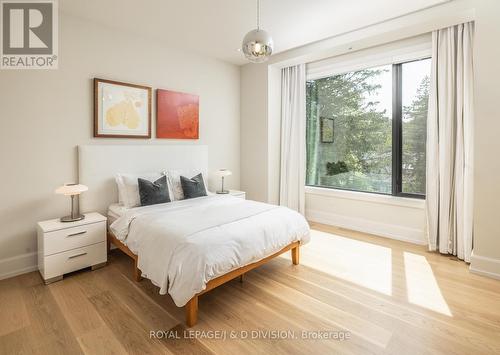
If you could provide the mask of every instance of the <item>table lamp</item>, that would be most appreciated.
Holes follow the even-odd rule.
[[[76,201],[75,196],[80,194],[83,192],[88,190],[88,187],[84,185],[72,183],[68,183],[56,189],[55,193],[60,194],[71,197],[71,215],[59,218],[61,222],[72,222],[81,220],[85,218],[85,215],[79,214],[79,210],[76,205]]]
[[[228,176],[232,175],[232,172],[226,169],[221,169],[216,172],[217,177],[218,176],[221,177],[221,190],[215,192],[218,194],[228,194],[229,192],[228,190],[224,190],[224,178]]]

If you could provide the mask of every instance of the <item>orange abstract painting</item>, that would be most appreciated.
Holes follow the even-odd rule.
[[[159,89],[157,91],[157,117],[156,138],[183,139],[199,139],[199,97],[195,95]]]

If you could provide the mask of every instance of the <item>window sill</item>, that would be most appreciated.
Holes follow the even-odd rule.
[[[423,209],[425,208],[425,200],[421,199],[409,198],[378,194],[362,192],[351,191],[309,186],[305,186],[305,192],[306,194],[345,199],[363,201],[378,204],[383,204],[404,207],[408,208]]]

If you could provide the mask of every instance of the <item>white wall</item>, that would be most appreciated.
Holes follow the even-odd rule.
[[[241,120],[240,132],[241,140],[241,157],[240,166],[245,168],[245,173],[241,175],[241,186],[245,186],[246,196],[250,199],[264,201],[267,199],[267,191],[268,185],[266,180],[268,171],[267,160],[267,151],[268,147],[267,136],[267,124],[262,118],[261,114],[267,110],[268,86],[260,82],[261,76],[261,67],[255,65],[247,67],[241,73],[241,90],[241,97],[246,99],[241,99],[241,114],[245,114],[245,120]]]
[[[84,144],[206,144],[209,148],[209,169],[227,168],[234,172],[227,182],[230,188],[240,188],[240,67],[176,49],[166,48],[153,41],[113,30],[66,15],[60,14],[60,68],[53,71],[0,71],[0,165],[1,169],[0,200],[0,278],[19,272],[32,269],[35,264],[36,239],[35,226],[37,221],[68,214],[69,199],[54,195],[53,190],[63,183],[77,179],[76,145]],[[196,94],[200,95],[200,140],[194,141],[102,139],[93,138],[93,104],[92,80],[95,76]],[[154,137],[155,106],[153,100],[153,133]],[[213,179],[210,183],[215,188]]]
[[[251,170],[254,175],[252,180],[242,180],[242,189],[252,192],[257,190],[257,186],[267,191],[267,195],[249,193],[248,197],[275,203],[279,202],[279,143],[280,99],[279,72],[282,67],[303,62],[311,62],[325,58],[353,54],[359,50],[367,49],[430,32],[436,29],[471,20],[474,16],[474,0],[458,0],[446,4],[318,42],[276,55],[265,65],[247,64],[242,69],[241,91],[251,94],[242,96],[241,125],[247,128],[242,133],[242,154],[241,172],[244,176]],[[380,199],[353,195],[338,193],[323,193],[306,188],[306,217],[311,220],[374,233],[379,235],[421,243],[425,243],[425,217],[423,200],[408,204],[406,199],[391,197]],[[251,112],[247,110],[248,104],[267,92],[268,96],[266,107],[256,106]],[[260,142],[267,142],[267,150],[263,149]],[[260,170],[254,164],[258,161],[262,162]],[[243,139],[246,134],[252,136],[251,140]],[[247,78],[251,78],[251,89]],[[247,161],[254,162],[247,165]]]
[[[407,199],[376,195],[359,192],[332,190],[325,190],[320,188],[308,187],[306,194],[306,216],[308,220],[355,230],[399,240],[420,244],[426,244],[425,229],[424,201],[417,199]]]
[[[477,2],[475,48],[475,93],[476,97],[474,157],[475,161],[474,212],[474,247],[470,270],[500,279],[500,230],[499,226],[500,204],[500,141],[498,137],[500,130],[500,108],[498,103],[500,96],[500,72],[498,68],[500,61],[500,48],[499,44],[500,32],[500,0],[483,0]]]

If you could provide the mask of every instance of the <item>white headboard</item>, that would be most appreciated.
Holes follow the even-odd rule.
[[[199,169],[207,178],[208,166],[208,148],[204,145],[84,145],[78,147],[79,175],[79,183],[87,185],[89,190],[80,195],[80,208],[82,212],[96,211],[105,214],[109,205],[118,202],[118,194],[114,176],[118,173],[136,173],[160,171],[167,169]]]

